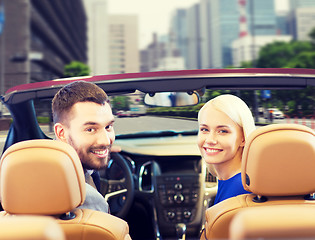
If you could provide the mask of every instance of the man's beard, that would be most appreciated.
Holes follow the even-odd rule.
[[[107,167],[108,163],[110,159],[111,149],[111,145],[107,146],[97,147],[89,147],[86,151],[86,152],[83,151],[76,145],[71,137],[70,135],[68,143],[74,148],[78,155],[80,159],[82,166],[84,169],[97,170]],[[103,150],[107,149],[108,150],[108,154],[107,157],[101,161],[105,163],[96,167],[93,163],[93,161],[89,154],[92,154],[93,149]]]

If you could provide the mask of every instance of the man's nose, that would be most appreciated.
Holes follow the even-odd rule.
[[[99,135],[97,140],[98,144],[105,145],[107,146],[112,144],[111,133],[107,132],[109,131],[103,130],[105,131],[102,131],[100,135]]]

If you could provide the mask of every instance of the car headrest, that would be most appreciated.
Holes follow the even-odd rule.
[[[11,215],[7,217],[0,217],[0,240],[61,240],[66,240],[65,234],[62,229],[58,223],[53,217],[43,216],[25,215],[13,216]]]
[[[310,239],[315,237],[314,219],[315,209],[313,204],[293,204],[291,205],[287,204],[285,205],[268,205],[256,207],[249,207],[241,209],[232,219],[229,229],[229,240],[262,239],[283,239],[281,240],[288,239]]]
[[[315,176],[314,172],[315,166],[315,133],[312,129],[302,125],[294,124],[275,124],[261,127],[250,134],[249,138],[246,142],[243,153],[242,162],[242,179],[243,185],[246,190],[261,196],[284,196],[305,195],[315,193]]]
[[[42,139],[40,140],[30,140],[17,143],[9,147],[3,154],[1,158],[0,169],[0,192],[1,202],[4,210],[11,214],[29,214],[52,215],[62,214],[72,210],[83,203],[85,199],[85,181],[83,169],[79,158],[75,150],[69,144],[54,140]]]

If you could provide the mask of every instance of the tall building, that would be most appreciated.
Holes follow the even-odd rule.
[[[146,49],[141,50],[141,72],[149,72],[159,68],[159,66],[160,60],[166,57],[168,53],[167,44],[165,41],[159,41],[158,36],[155,32],[153,35],[152,42],[148,45]]]
[[[263,0],[265,1],[257,0],[247,0],[246,3],[247,12],[248,20],[248,31],[251,35],[256,36],[276,35],[277,24],[276,13],[275,11],[274,0]],[[237,1],[241,1],[243,0],[239,0]]]
[[[5,15],[5,23],[3,31],[0,37],[0,59],[1,71],[0,78],[1,94],[11,87],[21,84],[44,81],[64,76],[64,66],[74,60],[86,63],[87,57],[86,15],[82,0],[56,0],[52,1],[48,0],[3,0]]]
[[[239,37],[240,28],[239,25],[239,17],[240,17],[238,1],[236,0],[209,0],[209,19],[211,26],[210,32],[211,31],[209,40],[212,46],[212,49],[217,49],[211,53],[209,57],[211,57],[212,67],[216,68],[220,68],[228,66],[232,64],[232,54],[231,45],[233,41]]]
[[[295,40],[310,40],[309,34],[314,27],[315,29],[315,1],[313,0],[290,0],[289,3],[289,8],[290,12],[289,17],[289,30],[290,34],[292,34]]]
[[[315,6],[313,7],[297,8],[292,14],[294,20],[293,29],[293,35],[296,40],[299,40],[303,41],[312,39],[309,36],[310,32],[314,29],[315,29]]]
[[[200,0],[200,15],[201,49],[202,47],[201,56],[201,64],[202,68],[221,68],[222,66],[223,59],[221,41],[221,25],[220,16],[217,11],[220,7],[220,1]],[[237,18],[233,24],[233,25],[236,30],[232,33],[233,39],[238,35],[238,29]],[[226,37],[231,38],[230,33],[227,33]]]
[[[83,0],[86,8],[88,22],[88,64],[90,68],[93,75],[107,74],[109,71],[109,63],[108,28],[108,5],[107,0]]]
[[[187,57],[187,69],[200,69],[201,67],[201,48],[200,43],[201,45],[200,36],[200,18],[199,20],[200,12],[200,4],[195,4],[187,10],[187,23],[188,21],[187,28],[187,48],[188,52]]]
[[[174,39],[172,34],[165,36],[157,37],[159,36],[154,32],[152,42],[148,45],[146,49],[141,50],[141,72],[159,71],[172,70],[180,70],[185,69],[185,60],[182,56],[179,50],[174,43]]]
[[[315,5],[315,1],[313,0],[289,0],[289,9],[292,10],[303,7],[314,7]]]
[[[276,35],[277,26],[276,15],[274,5],[274,0],[267,0],[263,1],[255,0],[200,0],[200,24],[201,68],[220,68],[232,65],[232,42],[240,37],[248,35],[259,36],[272,35]]]
[[[188,31],[187,25],[188,27],[187,10],[185,9],[176,9],[173,13],[171,20],[170,29],[171,35],[173,35],[175,44],[179,51],[181,56],[186,60],[185,63],[185,68],[187,68],[188,51],[187,47],[188,41],[188,35],[187,31]]]
[[[139,62],[140,60],[138,42],[138,17],[135,15],[109,15],[109,26],[108,30],[109,44],[109,73],[113,74],[117,73],[140,72],[140,66]]]
[[[277,25],[276,34],[279,35],[287,35],[291,32],[289,32],[288,13],[286,12],[281,12],[277,14]]]

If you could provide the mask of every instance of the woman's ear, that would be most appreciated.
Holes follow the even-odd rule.
[[[64,125],[60,123],[56,123],[54,126],[54,130],[56,138],[56,139],[67,143],[67,140],[65,134],[65,129]]]

